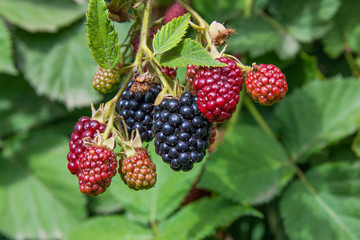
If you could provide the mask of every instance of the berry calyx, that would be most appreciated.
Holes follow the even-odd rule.
[[[231,118],[232,115],[235,111],[240,98],[239,94],[242,88],[242,84],[244,80],[241,68],[239,68],[234,60],[224,57],[216,59],[219,61],[227,64],[227,67],[215,67],[201,68],[196,74],[193,80],[193,87],[197,92],[199,109],[205,118],[206,118],[211,122],[223,122]]]
[[[175,2],[167,9],[164,15],[164,24],[168,23],[169,22],[173,19],[181,16],[187,13],[188,12],[185,7],[181,4],[177,2]]]
[[[93,77],[92,85],[94,89],[104,94],[109,93],[115,91],[118,87],[121,81],[121,79],[120,74],[110,69],[106,69],[100,66],[99,67],[99,68],[95,74],[94,79]]]
[[[77,174],[79,170],[79,160],[81,155],[86,149],[85,143],[82,139],[87,138],[89,142],[93,142],[95,137],[99,132],[104,133],[106,128],[106,124],[100,122],[94,119],[92,119],[86,116],[82,116],[77,122],[74,127],[74,130],[71,136],[69,144],[69,152],[67,155],[68,163],[68,167],[69,171],[73,174]]]
[[[155,141],[154,141],[156,153],[160,155],[165,163],[169,164],[174,171],[190,171],[193,167],[194,163],[201,162],[205,155],[209,145],[210,129],[212,125],[209,121],[204,118],[198,108],[197,101],[197,97],[188,92],[184,92],[179,99],[171,98],[173,99],[164,98],[160,104],[155,107],[154,122],[152,127],[152,131],[155,137]]]
[[[284,75],[279,68],[271,64],[260,64],[258,67],[255,63],[253,66],[253,70],[248,73],[246,78],[245,85],[248,93],[256,103],[257,102],[262,105],[271,105],[283,99],[287,92],[288,88],[285,75]]]
[[[88,146],[82,154],[81,154],[79,162],[79,169],[78,178],[80,187],[80,191],[85,194],[95,196],[104,192],[110,186],[112,178],[116,175],[117,164],[117,160],[113,150],[112,150],[106,146],[100,146],[94,145],[92,146]]]
[[[133,155],[126,157],[122,158],[119,162],[119,173],[121,177],[125,184],[127,184],[130,189],[139,190],[148,189],[152,188],[155,184],[157,179],[156,168],[155,164],[153,163],[148,154],[146,148],[138,147],[140,148],[134,148],[135,152]]]

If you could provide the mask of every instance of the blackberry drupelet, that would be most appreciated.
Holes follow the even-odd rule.
[[[117,110],[121,117],[122,116],[126,124],[127,130],[129,134],[130,134],[138,128],[142,141],[149,141],[153,138],[151,130],[153,119],[153,113],[154,107],[153,105],[157,96],[161,90],[160,84],[152,85],[148,91],[144,94],[138,92],[133,94],[130,90],[133,83],[132,80],[122,94],[117,104]]]
[[[155,137],[155,141],[154,141],[156,153],[160,155],[165,163],[168,163],[173,170],[178,171],[188,171],[192,169],[194,163],[201,162],[205,155],[209,145],[210,129],[213,124],[204,118],[198,108],[197,101],[197,97],[188,92],[186,92],[181,95],[180,99],[169,99],[165,98],[159,105],[155,107],[154,122],[152,127],[152,131]]]

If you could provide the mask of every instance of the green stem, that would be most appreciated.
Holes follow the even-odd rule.
[[[113,98],[105,104],[105,111],[109,111],[109,115],[104,117],[106,118],[104,119],[109,119],[107,123],[107,126],[103,135],[102,143],[104,141],[105,141],[113,128],[114,119],[115,109],[116,103],[126,88],[128,84],[132,78],[133,73],[131,71],[128,75],[127,79],[124,81],[122,86],[114,98]]]
[[[107,122],[107,126],[103,134],[103,138],[101,139],[101,143],[102,145],[104,141],[107,140],[109,135],[113,128],[114,119],[114,115],[116,102],[112,102],[111,106],[110,104],[109,117],[109,121]],[[105,104],[107,105],[110,103]],[[110,102],[111,104],[111,101]]]
[[[278,22],[273,18],[268,15],[264,12],[260,10],[256,14],[265,20],[276,29],[280,32],[286,32],[286,29]]]
[[[274,139],[276,139],[276,135],[274,133],[263,118],[255,106],[253,102],[254,101],[251,101],[249,97],[246,97],[245,101],[245,105],[256,121],[259,125],[264,131],[267,135]]]
[[[245,0],[244,7],[244,17],[246,18],[251,16],[251,12],[253,3],[253,0]]]
[[[175,96],[175,95],[172,89],[168,83],[166,79],[163,74],[159,69],[153,62],[154,61],[150,61],[150,62],[155,70],[161,82],[166,89],[167,87],[167,91],[172,95]]]
[[[346,50],[345,52],[345,58],[348,63],[348,64],[351,69],[353,75],[357,77],[360,77],[360,70],[357,66],[357,64],[351,53],[347,52]]]
[[[235,56],[227,54],[222,55],[225,57],[227,57],[233,59],[237,64],[237,66],[241,68],[243,71],[248,72],[252,70],[252,68],[248,66],[243,64],[240,60],[235,57]]]
[[[211,45],[212,43],[210,34],[209,29],[209,24],[195,11],[187,4],[184,1],[180,0],[179,1],[187,10],[197,21],[199,24],[200,25],[195,27],[199,29],[201,29],[204,34],[205,38],[207,42],[207,48],[210,49],[211,49]]]
[[[138,51],[135,58],[134,65],[135,65],[139,68],[140,72],[142,72],[141,61],[142,63],[143,51],[144,47],[147,47],[147,41],[149,24],[150,12],[151,8],[152,0],[147,0],[145,4],[143,15],[141,31],[140,40]]]

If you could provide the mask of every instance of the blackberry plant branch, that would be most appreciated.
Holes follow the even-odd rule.
[[[137,66],[141,74],[142,70],[142,66],[141,65],[143,56],[144,48],[148,47],[147,46],[147,40],[148,34],[150,13],[151,11],[152,0],[147,0],[144,8],[142,22],[139,47],[135,58],[134,65]]]
[[[167,80],[166,79],[163,74],[156,65],[153,61],[150,61],[151,64],[155,70],[157,75],[159,78],[164,87],[167,88],[168,93],[172,94],[171,95],[175,96],[175,95]]]
[[[253,101],[248,97],[246,97],[244,101],[245,105],[251,114],[259,125],[268,136],[274,139],[276,139],[276,135],[274,133],[263,118],[255,106]]]

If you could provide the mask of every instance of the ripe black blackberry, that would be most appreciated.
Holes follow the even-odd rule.
[[[127,130],[130,135],[137,128],[140,134],[142,141],[150,141],[153,137],[151,130],[152,123],[153,121],[154,107],[153,105],[157,96],[161,90],[161,86],[158,84],[150,86],[149,90],[145,93],[136,92],[134,93],[130,91],[131,86],[133,85],[133,81],[130,81],[127,87],[122,94],[117,104],[117,110],[121,117],[122,116],[126,124]]]
[[[210,129],[212,125],[209,121],[204,118],[198,108],[197,101],[197,97],[188,92],[186,92],[181,95],[180,99],[164,99],[159,105],[155,107],[154,122],[152,127],[152,131],[155,137],[155,141],[154,141],[156,153],[160,155],[165,163],[168,163],[173,170],[178,171],[188,171],[192,169],[194,163],[201,162],[205,155],[209,145]]]

